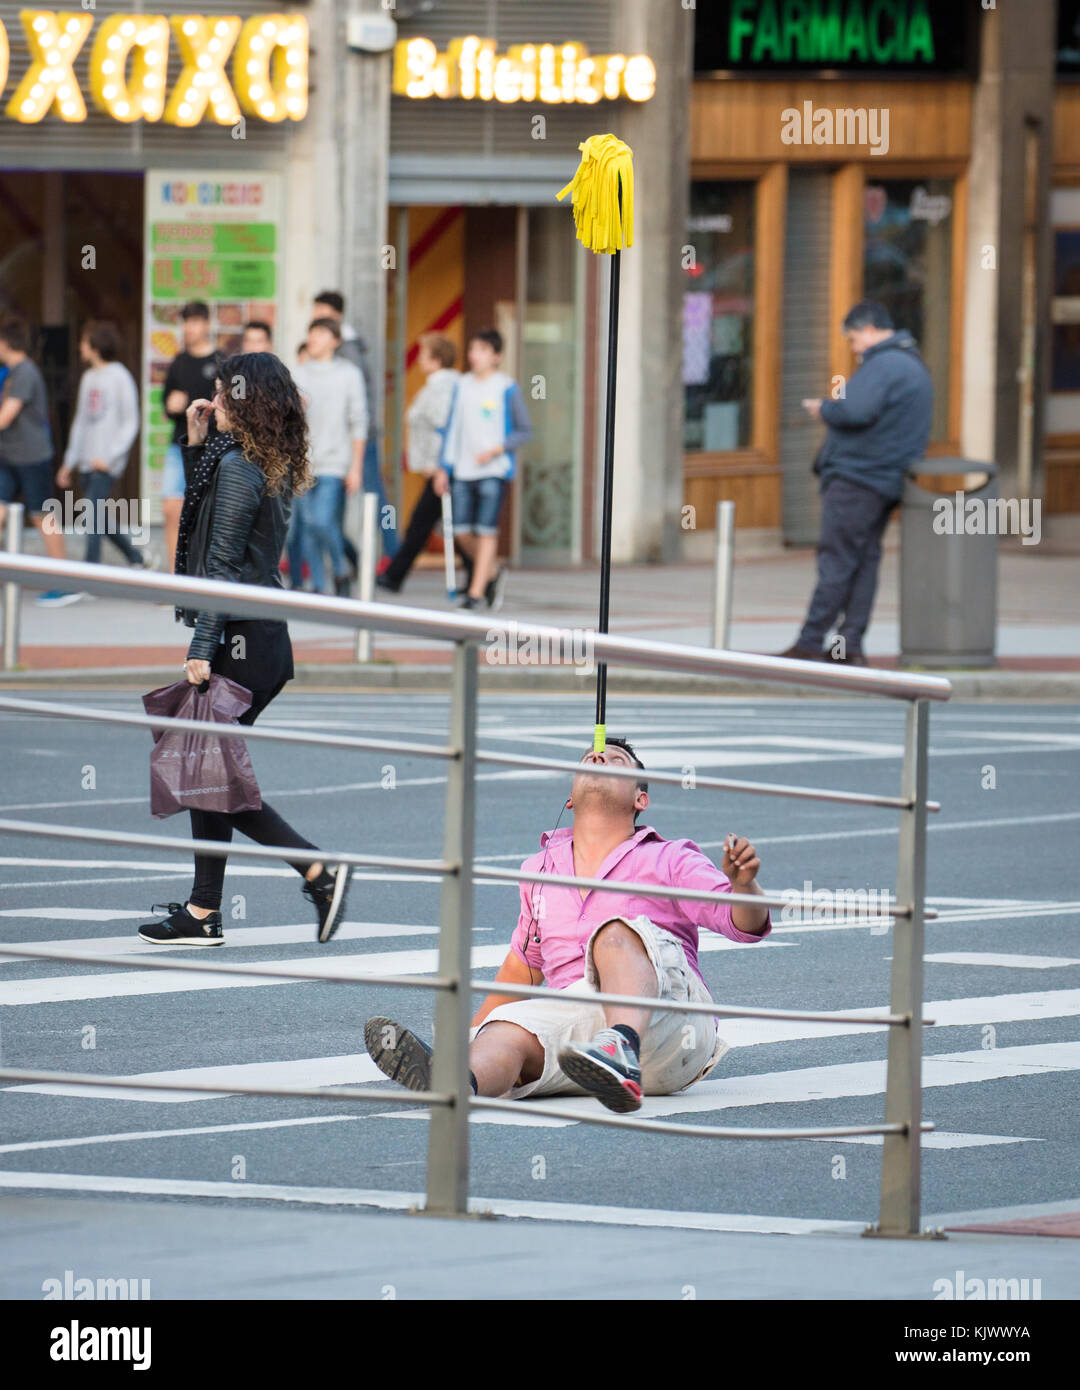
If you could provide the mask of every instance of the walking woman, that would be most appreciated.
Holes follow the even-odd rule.
[[[282,587],[279,565],[293,497],[311,486],[305,414],[299,393],[286,367],[270,352],[230,356],[221,363],[214,400],[196,399],[187,408],[187,443],[183,450],[186,490],[179,526],[176,573],[259,586]],[[224,614],[177,609],[177,617],[194,630],[184,667],[188,682],[201,686],[214,671],[251,690],[253,704],[238,722],[250,725],[294,675],[291,643],[285,621],[233,619]],[[196,854],[194,885],[187,903],[169,903],[169,917],[140,927],[139,937],[155,944],[220,945],[224,940],[220,909],[226,858]],[[264,801],[261,810],[230,814],[190,810],[193,838],[229,842],[235,829],[260,844],[315,850]],[[313,904],[318,918],[317,940],[330,941],[342,918],[352,868],[318,863],[290,865],[304,878],[303,891]],[[241,393],[225,389],[229,382],[244,385]]]

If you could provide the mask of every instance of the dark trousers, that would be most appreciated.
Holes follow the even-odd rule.
[[[822,494],[821,534],[817,552],[818,578],[805,622],[795,645],[813,651],[820,651],[828,631],[842,618],[838,633],[844,642],[846,655],[861,654],[863,637],[870,620],[877,583],[883,533],[896,502],[844,478],[835,477],[827,481]]]
[[[97,505],[99,501],[108,498],[116,480],[107,473],[99,470],[89,470],[80,474],[83,497],[90,505],[94,521],[94,529],[87,536],[85,562],[89,564],[99,563],[103,534],[111,541],[131,564],[142,566],[145,562],[142,554],[125,533],[119,531],[102,533],[97,530]]]
[[[433,481],[429,478],[412,512],[404,538],[385,573],[385,578],[396,586],[403,583],[416,559],[442,516],[442,500],[435,492]],[[471,563],[466,558],[466,567],[471,570]]]
[[[225,640],[211,664],[211,669],[252,691],[252,705],[237,722],[250,726],[293,675],[291,646],[286,626],[283,622],[244,621],[226,623]],[[193,838],[230,842],[234,829],[259,844],[317,850],[264,801],[260,810],[231,814],[190,810]],[[199,908],[220,909],[226,864],[224,857],[195,854],[194,885],[188,901]],[[302,876],[311,865],[287,861]]]

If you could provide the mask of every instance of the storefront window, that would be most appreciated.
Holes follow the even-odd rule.
[[[684,445],[687,451],[728,451],[750,444],[751,414],[754,257],[754,186],[749,183],[697,182],[691,187],[691,210],[688,222],[686,281],[683,300],[683,378],[685,393]]]
[[[898,329],[907,329],[916,340],[935,383],[932,440],[947,440],[950,379],[951,258],[954,220],[952,179],[868,181],[865,192],[864,296],[886,305]]]

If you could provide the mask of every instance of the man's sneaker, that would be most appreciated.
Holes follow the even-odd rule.
[[[866,657],[860,652],[847,652],[844,656],[830,650],[824,653],[822,659],[826,664],[830,663],[866,667],[868,663]]]
[[[85,596],[80,592],[71,592],[54,589],[41,594],[36,600],[37,606],[48,607],[59,607],[73,604],[81,600]]]
[[[457,606],[464,610],[474,610],[480,606],[481,600],[467,593]]]
[[[336,577],[334,583],[335,596],[342,598],[352,598],[352,581],[348,575]]]
[[[324,943],[333,937],[343,917],[348,891],[353,870],[350,865],[340,865],[332,872],[324,869],[316,880],[304,882],[303,891],[315,906],[318,916],[317,941]]]
[[[489,609],[498,610],[503,606],[506,574],[506,566],[499,566],[495,575],[485,588],[485,598]]]
[[[642,1103],[641,1064],[637,1054],[623,1035],[612,1028],[604,1028],[588,1044],[572,1044],[560,1051],[558,1058],[559,1067],[569,1079],[597,1098],[610,1110],[621,1114],[639,1109]]]
[[[393,593],[398,593],[402,587],[400,582],[396,582],[391,579],[385,574],[377,574],[375,578],[375,586],[380,589]]]
[[[377,1016],[367,1019],[364,1028],[364,1039],[368,1054],[379,1069],[392,1080],[413,1091],[427,1091],[431,1089],[431,1048],[410,1031],[388,1018]]]
[[[173,902],[166,904],[152,904],[151,912],[167,908],[170,915],[163,920],[141,926],[138,931],[138,937],[153,944],[178,944],[206,946],[216,946],[225,944],[220,911],[213,911],[206,918],[200,919],[189,913],[185,904]]]

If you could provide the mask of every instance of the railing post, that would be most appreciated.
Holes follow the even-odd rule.
[[[713,638],[712,644],[714,649],[725,650],[729,647],[733,580],[734,534],[734,522],[735,504],[731,501],[718,501],[716,513],[716,550],[714,583]]]
[[[13,580],[3,585],[3,641],[2,670],[14,670],[18,664],[19,656],[20,586]],[[24,507],[22,503],[8,503],[5,548],[9,553],[16,554],[21,552]]]
[[[436,998],[432,1082],[433,1090],[454,1095],[452,1106],[433,1106],[429,1126],[426,1212],[459,1216],[467,1212],[469,1155],[468,1106],[471,1090],[468,1062],[468,1038],[471,1015],[471,939],[473,915],[473,856],[474,852],[477,661],[475,646],[463,641],[455,644],[452,671],[452,695],[449,742],[460,754],[449,763],[444,822],[444,861],[457,865],[457,871],[444,876],[441,897],[438,973],[456,982],[454,990],[440,990]]]
[[[362,500],[361,543],[358,562],[358,599],[370,603],[374,597],[378,534],[378,494],[374,492],[363,492]],[[357,662],[363,664],[372,661],[373,636],[372,629],[364,628],[357,631],[355,653]]]
[[[890,996],[890,1012],[908,1017],[908,1025],[889,1028],[885,1110],[885,1122],[904,1124],[904,1133],[884,1135],[878,1226],[867,1228],[865,1235],[911,1237],[920,1236],[921,1126],[921,1070],[923,1023],[923,975],[929,710],[927,700],[911,700],[907,707],[901,795],[910,803],[901,813],[896,895],[898,907],[909,906],[911,915],[894,919]]]

